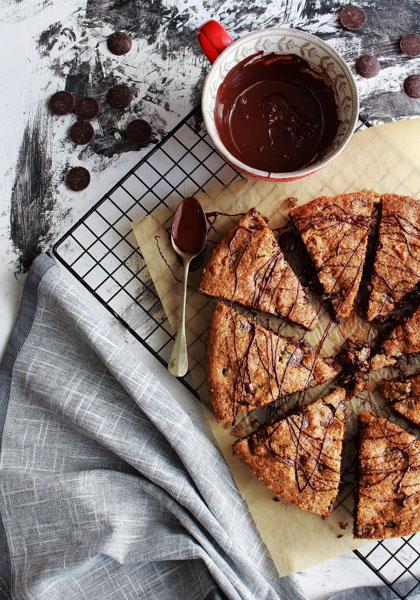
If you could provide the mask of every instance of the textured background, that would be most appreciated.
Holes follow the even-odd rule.
[[[1,142],[0,165],[1,180],[0,204],[0,352],[14,319],[23,275],[35,254],[67,229],[142,156],[142,152],[123,141],[121,133],[129,119],[140,116],[150,121],[154,134],[150,147],[199,101],[202,82],[208,67],[195,40],[195,28],[211,16],[219,19],[233,35],[240,35],[257,27],[289,25],[317,34],[332,45],[353,65],[358,55],[367,51],[381,58],[382,70],[379,76],[370,80],[357,79],[361,96],[361,113],[375,122],[420,114],[420,101],[410,99],[400,91],[406,75],[420,71],[420,59],[405,58],[397,51],[400,34],[417,30],[420,20],[420,2],[416,0],[373,0],[362,2],[368,17],[367,25],[359,32],[347,32],[340,27],[337,16],[343,2],[331,0],[226,0],[180,0],[172,2],[161,0],[3,0],[0,15]],[[94,142],[81,149],[68,141],[66,131],[75,118],[50,116],[46,104],[48,97],[57,90],[65,88],[77,94],[91,94],[101,100],[110,86],[117,82],[130,84],[137,94],[130,110],[122,113],[102,105],[100,116],[95,123],[96,135]],[[74,164],[83,164],[92,171],[92,183],[86,191],[78,194],[68,191],[61,181],[66,170]],[[129,30],[134,40],[132,51],[124,57],[114,57],[107,51],[105,39],[115,29]],[[368,569],[358,566],[366,580],[370,577]],[[325,578],[314,577],[318,587],[325,584]]]

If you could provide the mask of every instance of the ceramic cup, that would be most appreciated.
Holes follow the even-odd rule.
[[[202,97],[202,110],[205,126],[216,148],[226,161],[245,175],[272,181],[289,181],[312,174],[333,160],[344,148],[351,137],[358,119],[359,107],[358,93],[354,78],[349,67],[337,52],[314,35],[298,30],[286,28],[272,28],[253,32],[234,41],[225,29],[214,19],[203,24],[197,31],[198,41],[212,66],[205,80]],[[313,70],[322,75],[334,91],[340,123],[337,133],[330,146],[320,159],[309,166],[291,172],[273,173],[254,168],[242,162],[226,149],[221,140],[214,119],[217,92],[229,71],[242,60],[258,52],[283,54],[295,54],[306,60]]]

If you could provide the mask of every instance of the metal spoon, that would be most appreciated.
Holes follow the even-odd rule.
[[[183,200],[178,207],[174,215],[171,230],[171,240],[172,246],[176,253],[182,258],[184,270],[183,275],[183,292],[180,323],[175,340],[174,345],[168,367],[169,372],[177,377],[182,377],[188,372],[188,354],[186,338],[185,325],[187,290],[188,275],[191,261],[203,251],[207,241],[207,224],[205,214],[199,202],[195,198],[191,197]]]

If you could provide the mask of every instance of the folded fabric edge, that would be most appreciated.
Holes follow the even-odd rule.
[[[8,407],[13,369],[17,357],[31,329],[36,310],[39,285],[44,275],[56,262],[46,254],[41,254],[34,262],[25,282],[18,316],[0,364],[0,456],[2,448],[2,435]],[[0,596],[6,598],[12,598],[12,583],[10,553],[2,518],[0,513]]]

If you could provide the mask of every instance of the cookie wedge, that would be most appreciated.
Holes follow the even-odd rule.
[[[372,357],[371,366],[373,370],[394,366],[403,359],[420,352],[420,306],[409,319],[407,319],[393,329],[386,340],[382,344],[378,352]]]
[[[324,196],[291,210],[289,214],[305,245],[317,272],[326,297],[331,302],[337,321],[347,318],[352,312],[362,277],[371,222],[372,213],[377,195],[369,191],[361,191],[329,197]]]
[[[397,303],[416,288],[420,281],[420,201],[410,197],[392,194],[386,194],[381,197],[379,235],[372,277],[370,283],[370,293],[367,311],[367,320],[371,321],[377,318],[384,318],[396,308]]]
[[[420,426],[420,373],[401,379],[383,380],[377,385],[383,395],[391,404],[393,409],[402,416],[418,426]]]
[[[297,277],[285,259],[273,233],[262,216],[256,209],[252,209],[240,219],[238,223],[215,247],[208,262],[205,266],[199,288],[200,293],[237,303],[250,308],[285,318],[307,329],[313,329],[316,321],[316,313],[314,307],[307,298],[304,290]]]
[[[342,444],[344,434],[345,392],[343,388],[338,388],[330,394],[305,407],[301,411],[291,415],[276,423],[263,428],[256,433],[235,443],[233,449],[257,478],[261,481],[275,494],[282,499],[292,503],[302,509],[325,517],[331,513],[338,492],[340,479]]]

